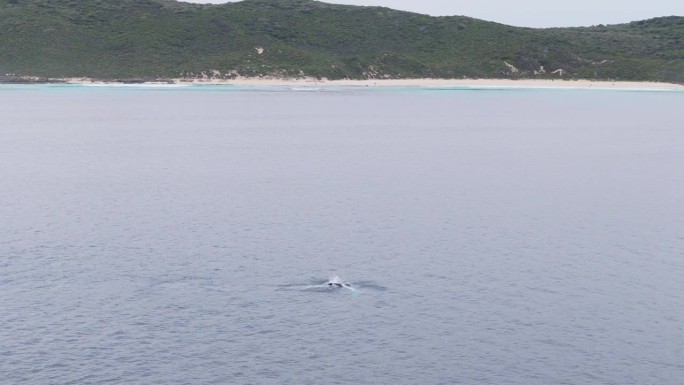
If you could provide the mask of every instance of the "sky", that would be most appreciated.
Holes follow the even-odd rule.
[[[602,24],[614,24],[646,19],[654,17],[675,15],[684,17],[684,0],[575,0],[567,1],[539,0],[334,0],[329,2],[342,4],[382,6],[437,16],[450,15],[462,15],[511,25],[529,27],[551,27],[588,26]],[[225,3],[229,0],[183,0],[195,3]]]

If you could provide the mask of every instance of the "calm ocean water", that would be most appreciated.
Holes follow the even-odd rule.
[[[0,384],[361,384],[683,384],[684,369],[684,93],[567,90],[345,89],[299,92],[286,89],[0,86]],[[334,276],[352,284],[354,290],[324,286]]]

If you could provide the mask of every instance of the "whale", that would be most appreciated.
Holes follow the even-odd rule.
[[[323,285],[327,285],[327,287],[336,289],[339,288],[344,288],[352,290],[354,290],[354,289],[350,283],[342,281],[339,277],[336,276],[331,278]]]
[[[308,292],[330,293],[328,294],[347,292],[355,295],[359,295],[366,289],[374,291],[383,291],[387,289],[385,287],[376,285],[373,281],[348,281],[336,276],[326,279],[320,279],[313,278],[307,282],[303,283],[297,283],[282,285],[280,285],[281,290],[310,291]]]
[[[328,282],[327,285],[332,288],[352,288],[352,287],[349,283],[333,282]]]

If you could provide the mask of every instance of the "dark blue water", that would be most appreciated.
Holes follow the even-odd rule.
[[[684,93],[660,92],[497,90],[328,89],[322,92],[293,92],[286,89],[24,87],[0,86],[0,383],[7,384],[584,384],[680,384],[684,375],[684,286]],[[325,287],[328,279],[337,275],[354,289]]]

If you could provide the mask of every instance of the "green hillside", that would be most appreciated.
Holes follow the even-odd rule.
[[[222,78],[263,75],[292,77],[309,76],[334,79],[399,78],[431,77],[444,78],[572,78],[662,81],[684,83],[684,17],[665,17],[619,25],[578,28],[537,29],[513,27],[461,16],[435,17],[383,8],[334,5],[310,0],[248,0],[220,5],[199,5],[166,0],[0,0],[0,73],[20,76],[118,78],[150,78],[211,76]]]

